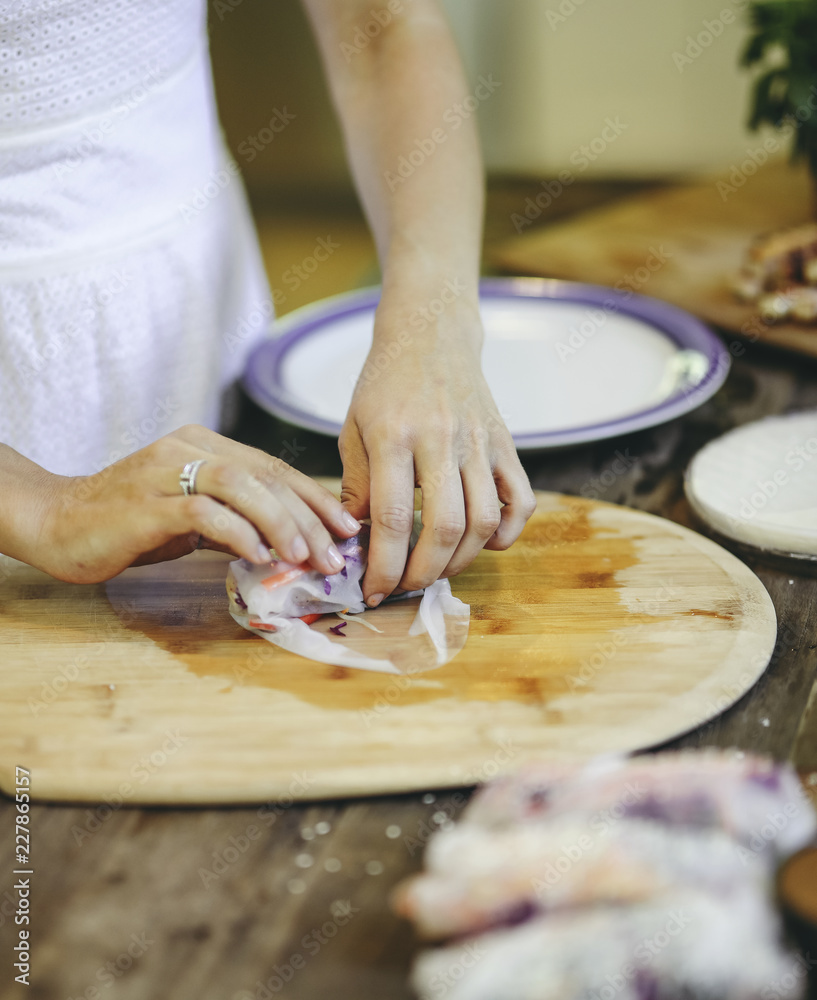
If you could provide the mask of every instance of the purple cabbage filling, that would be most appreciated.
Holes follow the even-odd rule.
[[[770,791],[778,791],[780,787],[780,773],[776,770],[765,773],[752,773],[749,779],[753,783]]]

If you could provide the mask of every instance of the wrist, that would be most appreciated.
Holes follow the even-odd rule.
[[[446,298],[452,298],[459,302],[477,306],[479,301],[479,275],[476,266],[459,267],[450,260],[437,259],[421,262],[415,257],[401,258],[390,262],[385,268],[382,283],[382,300],[407,309],[419,303],[434,301],[445,293]]]
[[[59,483],[66,479],[49,472],[5,445],[0,445],[0,470],[4,484],[3,498],[0,502],[0,552],[41,569],[46,569],[49,547],[48,532],[49,514],[58,496]]]
[[[470,292],[454,279],[442,278],[430,289],[406,288],[384,291],[376,312],[373,339],[373,349],[385,349],[396,343],[402,351],[414,348],[426,352],[453,349],[465,356],[471,354],[479,360],[484,340],[484,333],[480,316],[478,295]]]

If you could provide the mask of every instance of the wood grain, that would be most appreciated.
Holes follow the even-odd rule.
[[[111,798],[136,803],[260,802],[283,796],[311,799],[464,785],[537,754],[559,756],[642,749],[699,725],[745,693],[764,669],[775,643],[775,613],[764,588],[740,561],[713,543],[669,521],[597,501],[539,493],[539,508],[510,552],[484,552],[454,583],[454,592],[472,607],[471,631],[462,652],[440,668],[394,676],[319,664],[286,652],[240,629],[227,614],[224,581],[228,557],[200,551],[179,561],[130,570],[101,587],[63,585],[28,567],[5,562],[9,575],[0,588],[0,780],[11,791],[13,765],[23,759],[36,776],[33,792],[40,799],[95,801]],[[420,599],[414,599],[367,614],[388,636],[406,634]]]
[[[761,321],[753,305],[740,302],[732,292],[730,284],[752,239],[761,234],[810,220],[813,193],[806,170],[777,163],[759,170],[731,193],[717,185],[728,181],[728,177],[650,191],[583,214],[562,223],[533,230],[498,245],[490,254],[491,264],[509,273],[554,277],[625,288],[668,301],[694,313],[706,321],[743,337],[817,356],[817,328],[788,323],[771,326]]]
[[[390,913],[389,889],[420,866],[423,845],[441,817],[458,816],[469,793],[433,789],[407,795],[348,801],[208,809],[90,805],[35,805],[30,816],[34,854],[32,986],[14,984],[11,964],[14,806],[0,796],[0,995],[9,1000],[142,1000],[159,996],[182,1000],[259,1000],[294,954],[302,954],[306,965],[271,996],[283,1000],[416,1000],[406,981],[415,945],[410,926]],[[712,438],[752,419],[817,406],[817,364],[749,343],[717,395],[698,410],[668,424],[622,438],[556,452],[521,456],[532,481],[539,489],[598,498],[667,517],[683,525],[693,525],[682,487],[683,472],[693,454]],[[817,585],[796,566],[781,569],[744,555],[769,592],[778,614],[778,638],[770,664],[758,682],[723,714],[666,746],[718,746],[765,752],[808,771],[817,769],[817,721],[813,710],[817,659]],[[276,455],[297,455],[297,466],[311,473],[330,473],[339,467],[336,442],[281,424],[248,403],[238,434]],[[146,932],[151,942],[147,951],[107,985],[98,976],[125,951],[133,935]],[[349,900],[357,912],[316,950],[314,932],[322,934],[334,900]],[[232,848],[236,852],[214,881],[201,879]],[[305,870],[295,860],[306,851],[315,861]],[[309,840],[319,822],[327,823],[330,830]],[[292,879],[303,881],[303,892],[290,891]],[[339,871],[324,867],[330,859],[341,863]],[[515,210],[516,197],[501,209]]]

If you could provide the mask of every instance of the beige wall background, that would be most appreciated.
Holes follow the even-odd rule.
[[[311,203],[334,202],[339,198],[351,198],[351,182],[345,164],[341,138],[330,103],[315,45],[299,0],[210,0],[209,19],[210,44],[221,122],[228,141],[243,172],[252,197],[277,203],[309,197]],[[276,119],[276,110],[295,116],[261,152],[241,153],[240,148]]]
[[[480,125],[488,168],[495,173],[545,177],[565,169],[589,177],[656,177],[715,172],[744,157],[761,140],[746,131],[749,79],[736,65],[747,34],[746,0],[443,0],[457,35],[471,82],[491,74],[502,86],[480,107]],[[315,48],[299,0],[222,0],[210,4],[210,39],[223,126],[255,198],[279,202],[309,198],[314,206],[350,197],[352,188]],[[261,152],[249,151],[247,140],[275,119],[276,110],[295,116]],[[579,149],[593,142],[599,151],[607,118],[618,123],[620,132],[591,162]],[[383,9],[386,0],[373,0],[372,9]]]

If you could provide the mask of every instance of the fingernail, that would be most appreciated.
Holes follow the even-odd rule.
[[[347,512],[344,512],[342,516],[342,520],[344,524],[350,531],[354,531],[356,532],[360,530],[361,526],[360,522],[359,522]]]
[[[345,566],[345,561],[337,549],[334,545],[330,545],[327,551],[327,556],[329,563],[339,570]]]
[[[368,598],[367,603],[370,608],[375,608],[384,600],[385,596],[384,594],[375,594],[377,595],[372,595]]]
[[[303,562],[309,558],[309,551],[308,546],[305,540],[302,536],[296,536],[291,545],[291,549],[294,560],[297,563]]]
[[[257,556],[260,562],[266,563],[271,561],[271,553],[269,548],[263,544],[259,544],[257,551]]]

